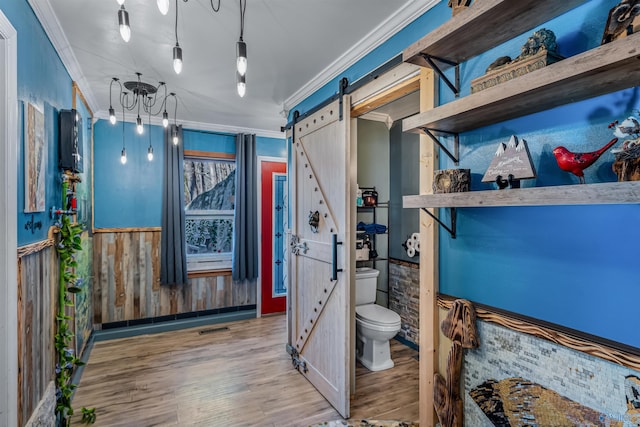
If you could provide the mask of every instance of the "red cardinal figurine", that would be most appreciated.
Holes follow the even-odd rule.
[[[590,166],[607,150],[618,141],[618,138],[614,138],[601,148],[595,151],[586,153],[574,153],[561,146],[554,148],[553,153],[560,168],[565,171],[570,172],[579,177],[580,183],[584,184],[585,182],[583,170]]]

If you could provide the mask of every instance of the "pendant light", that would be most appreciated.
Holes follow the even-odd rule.
[[[138,134],[142,135],[144,131],[144,127],[143,126],[141,117],[138,115],[136,122],[136,129]]]
[[[237,76],[237,91],[240,97],[244,97],[246,92],[246,79],[244,75],[241,75],[238,71]]]
[[[176,74],[180,74],[182,70],[182,49],[179,45],[178,36],[178,0],[176,0],[175,28],[175,32],[176,44],[173,49],[173,64],[174,70]]]
[[[129,42],[131,35],[131,30],[129,24],[129,15],[125,8],[123,3],[120,9],[118,12],[118,16],[119,28],[122,39],[126,42]]]
[[[149,127],[148,125],[149,133],[148,131],[149,139],[149,145],[147,153],[147,158],[150,163],[153,159],[153,151],[151,133],[151,112],[149,112],[149,122],[148,120]]]
[[[170,3],[169,0],[157,0],[157,4],[158,8],[162,15],[167,15],[170,6],[169,3]]]
[[[127,161],[126,151],[125,144],[125,134],[124,130],[125,124],[124,115],[125,117],[124,107],[123,110],[122,117],[123,115],[122,124],[122,129],[123,127],[122,136],[122,147],[121,156],[120,160],[122,165],[125,165]]]
[[[125,0],[116,0],[118,4],[118,5],[122,6],[123,5]]]
[[[119,79],[114,77],[111,81],[110,86],[110,99],[109,116],[109,120],[112,125],[115,125],[117,120],[116,119],[115,111],[112,105],[112,86],[115,81],[119,84]]]
[[[243,76],[246,74],[247,68],[247,48],[246,44],[243,39],[244,31],[244,17],[246,9],[246,0],[240,0],[240,37],[237,43],[237,70],[240,75]]]
[[[173,67],[176,74],[180,74],[182,70],[182,49],[179,45],[177,41],[175,47],[174,45],[173,52]]]
[[[172,142],[175,147],[179,144],[178,132],[177,119],[176,121],[177,111],[177,99],[173,93],[172,94],[175,102],[174,117],[174,123],[171,130]]]

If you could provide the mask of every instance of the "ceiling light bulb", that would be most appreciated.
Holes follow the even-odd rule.
[[[117,120],[116,119],[115,112],[113,108],[111,106],[109,109],[109,119],[111,124],[114,125],[115,125]]]
[[[153,159],[153,150],[152,146],[149,146],[148,150],[148,154],[147,155],[148,161],[152,161]]]
[[[246,81],[245,76],[241,75],[238,72],[237,77],[237,90],[240,97],[244,97],[246,93]]]
[[[129,17],[128,12],[124,9],[123,5],[118,12],[118,19],[120,32],[122,39],[126,42],[130,41],[131,34],[131,30],[129,24]]]
[[[167,15],[170,6],[169,1],[170,0],[157,0],[157,5],[162,15]]]
[[[169,120],[167,111],[165,110],[163,113],[163,115],[162,124],[164,128],[167,128],[169,123]]]
[[[247,52],[246,43],[242,41],[237,41],[237,70],[240,75],[244,76],[247,70]]]
[[[143,134],[144,130],[141,118],[140,119],[139,115],[136,122],[137,124],[136,128],[139,135]]]
[[[126,164],[127,160],[126,152],[125,148],[123,148],[121,153],[121,157],[120,159],[122,165]]]
[[[116,0],[118,4],[122,6],[123,5],[125,0]]]
[[[172,141],[174,145],[178,145],[179,142],[177,129],[175,127],[172,132]]]
[[[177,42],[175,47],[174,45],[173,52],[173,64],[174,70],[176,74],[180,74],[182,70],[182,50],[178,43]]]

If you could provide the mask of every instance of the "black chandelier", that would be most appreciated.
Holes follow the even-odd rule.
[[[137,79],[121,83],[119,78],[113,77],[110,83],[110,96],[109,121],[114,126],[117,122],[116,115],[113,106],[113,87],[116,83],[119,88],[119,94],[118,99],[122,110],[123,142],[123,146],[121,154],[121,162],[126,164],[126,154],[124,128],[125,111],[137,111],[136,126],[136,130],[139,135],[144,134],[144,125],[141,115],[148,115],[148,125],[151,126],[151,116],[158,116],[162,113],[162,127],[166,129],[169,125],[169,115],[167,111],[168,101],[171,97],[174,101],[174,106],[173,125],[171,132],[172,141],[174,145],[178,145],[179,141],[177,130],[177,98],[175,92],[168,92],[165,82],[160,81],[157,86],[142,81],[141,77],[142,73],[136,73]],[[149,137],[148,158],[150,162],[153,158],[153,149],[151,141],[151,136],[149,131]],[[162,95],[158,92],[162,90]]]

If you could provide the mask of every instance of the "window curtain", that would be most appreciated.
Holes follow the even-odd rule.
[[[257,170],[256,147],[256,136],[252,134],[237,134],[236,139],[236,176],[234,222],[234,236],[232,276],[233,280],[251,280],[258,277],[258,247],[257,224]]]
[[[162,220],[161,247],[161,284],[186,284],[188,279],[187,274],[186,246],[185,237],[184,187],[183,180],[184,158],[183,137],[182,126],[171,125],[164,130],[164,143],[165,149],[163,177]],[[171,133],[176,128],[179,144],[173,145]]]

